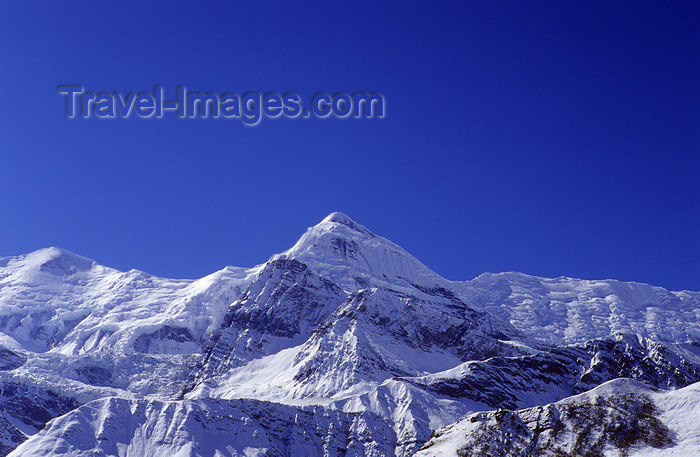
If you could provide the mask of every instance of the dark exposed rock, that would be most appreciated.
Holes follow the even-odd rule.
[[[48,389],[33,387],[11,382],[5,382],[0,387],[0,408],[10,415],[24,423],[40,430],[50,419],[76,408],[80,405],[75,399],[61,396]]]
[[[13,370],[22,366],[26,362],[27,358],[23,355],[10,350],[5,348],[0,347],[0,370]]]
[[[135,351],[143,353],[150,353],[153,342],[167,342],[184,343],[188,342],[195,343],[195,339],[192,335],[189,329],[164,325],[161,328],[154,332],[143,334],[136,338],[133,345]]]
[[[108,386],[112,376],[112,372],[109,370],[99,366],[89,365],[75,369],[80,379],[89,384],[99,386]]]

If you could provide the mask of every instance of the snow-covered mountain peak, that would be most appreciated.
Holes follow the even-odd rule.
[[[41,249],[24,255],[0,258],[0,267],[6,272],[6,276],[11,275],[17,281],[28,283],[40,283],[58,281],[76,274],[89,272],[93,270],[101,272],[105,272],[110,269],[101,266],[92,260],[60,248],[50,247]]]
[[[371,235],[373,235],[367,228],[357,223],[344,213],[340,212],[332,212],[317,225],[340,224],[344,225],[353,230]]]
[[[325,235],[331,235],[335,237],[348,239],[349,240],[361,238],[373,239],[378,237],[364,226],[356,222],[344,213],[338,212],[333,212],[327,216],[320,222],[314,226],[307,229],[307,231],[291,249],[286,252],[297,251],[303,246],[308,246],[309,243],[313,243],[316,239]]]
[[[43,248],[26,255],[25,261],[31,264],[45,266],[48,264],[70,268],[75,267],[82,269],[88,269],[95,263],[93,260],[80,256],[62,248],[54,247],[50,247],[46,248]]]
[[[375,234],[343,213],[334,212],[306,232],[292,248],[272,258],[292,258],[306,264],[323,276],[333,281],[349,292],[374,286],[385,287],[409,293],[422,293],[423,289],[429,289],[446,286],[447,281],[440,277],[395,243]]]

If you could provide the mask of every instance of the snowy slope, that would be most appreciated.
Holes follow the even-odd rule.
[[[519,355],[527,352],[522,344],[511,344],[522,336],[515,328],[487,314],[473,311],[457,299],[420,294],[429,299],[421,299],[395,290],[374,288],[348,293],[330,281],[318,276],[306,265],[295,259],[273,259],[230,308],[219,331],[215,332],[207,346],[202,367],[195,380],[190,398],[209,396],[220,398],[237,398],[255,393],[255,398],[288,402],[302,400],[319,403],[356,391],[358,385],[373,386],[392,376],[414,376],[447,369],[467,360],[482,359],[496,355]]]
[[[186,375],[199,357],[202,346],[213,329],[218,327],[228,306],[255,274],[256,269],[227,268],[198,280],[172,280],[155,277],[139,271],[120,272],[97,264],[90,260],[56,248],[48,248],[22,256],[0,259],[0,346],[20,352],[25,362],[12,371],[15,378],[25,373],[28,378],[40,378],[43,374],[51,385],[62,384],[61,380],[51,380],[55,375],[89,384],[130,390],[143,394],[174,390],[166,386],[173,381],[162,377],[151,379],[154,372],[169,377]]]
[[[349,414],[318,408],[300,408],[251,400],[208,400],[168,402],[123,399],[115,397],[92,402],[52,421],[45,429],[16,449],[10,456],[41,456],[92,457],[98,455],[116,456],[189,457],[234,456],[238,457],[267,456],[311,457],[318,456],[383,456],[391,454],[392,448],[388,441],[392,434],[383,421],[366,413]]]
[[[101,266],[90,260],[56,248],[47,248],[25,255],[0,259],[0,397],[1,412],[14,428],[5,428],[9,442],[16,443],[21,435],[11,430],[39,429],[50,419],[93,399],[116,395],[173,395],[180,391],[183,383],[200,357],[202,347],[212,329],[219,325],[227,307],[254,274],[254,269],[227,268],[199,280],[171,280],[154,277],[138,271],[121,272]]]
[[[344,214],[335,211],[318,224],[310,228],[291,249],[274,257],[295,259],[310,266],[313,270],[337,284],[348,292],[371,287],[385,287],[412,294],[420,293],[422,289],[437,289],[451,283],[433,272],[405,250],[388,240],[376,235]]]
[[[637,382],[625,379],[618,379],[604,384],[590,391],[555,403],[517,411],[504,410],[476,413],[446,427],[436,430],[431,438],[415,456],[419,457],[476,456],[498,456],[525,457],[574,455],[607,456],[627,455],[632,456],[700,456],[700,429],[698,419],[700,412],[700,382],[681,389],[669,391],[654,390]]]
[[[0,331],[12,337],[26,349],[36,352],[52,350],[66,354],[79,354],[99,351],[106,347],[121,352],[132,352],[139,337],[149,338],[160,342],[152,346],[143,341],[135,348],[156,353],[188,353],[197,351],[196,344],[203,340],[207,332],[218,326],[227,307],[257,270],[229,267],[199,280],[174,280],[155,277],[136,270],[121,272],[101,266],[90,260],[56,248],[47,248],[27,255],[0,259]],[[181,338],[157,332],[166,326],[181,332]]]
[[[700,292],[681,291],[675,292],[641,283],[622,282],[614,280],[585,280],[561,277],[552,279],[530,276],[519,273],[486,273],[457,287],[462,298],[476,309],[486,311],[510,322],[521,330],[550,344],[565,344],[578,343],[616,333],[638,334],[658,340],[667,342],[700,341]]]

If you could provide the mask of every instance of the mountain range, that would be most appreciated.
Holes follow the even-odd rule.
[[[453,281],[442,278],[402,248],[340,213],[333,213],[306,232],[292,248],[253,268],[228,267],[197,280],[159,278],[137,270],[121,272],[56,247],[0,259],[0,456],[212,456],[361,456],[518,455],[567,456],[590,455],[700,455],[700,376],[700,292],[668,290],[645,284],[605,280],[536,277],[518,273],[485,273],[471,280]]]

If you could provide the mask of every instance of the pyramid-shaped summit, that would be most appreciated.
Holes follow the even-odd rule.
[[[318,225],[325,224],[340,224],[345,226],[352,230],[368,235],[372,236],[376,236],[370,231],[365,227],[357,223],[353,220],[347,215],[341,212],[333,212],[321,221]]]
[[[288,258],[295,259],[308,265],[317,272],[338,284],[346,290],[351,291],[372,287],[389,287],[412,293],[418,293],[425,288],[444,287],[448,282],[432,271],[404,249],[387,239],[377,235],[342,212],[333,212],[306,232],[293,247],[272,258]]]

